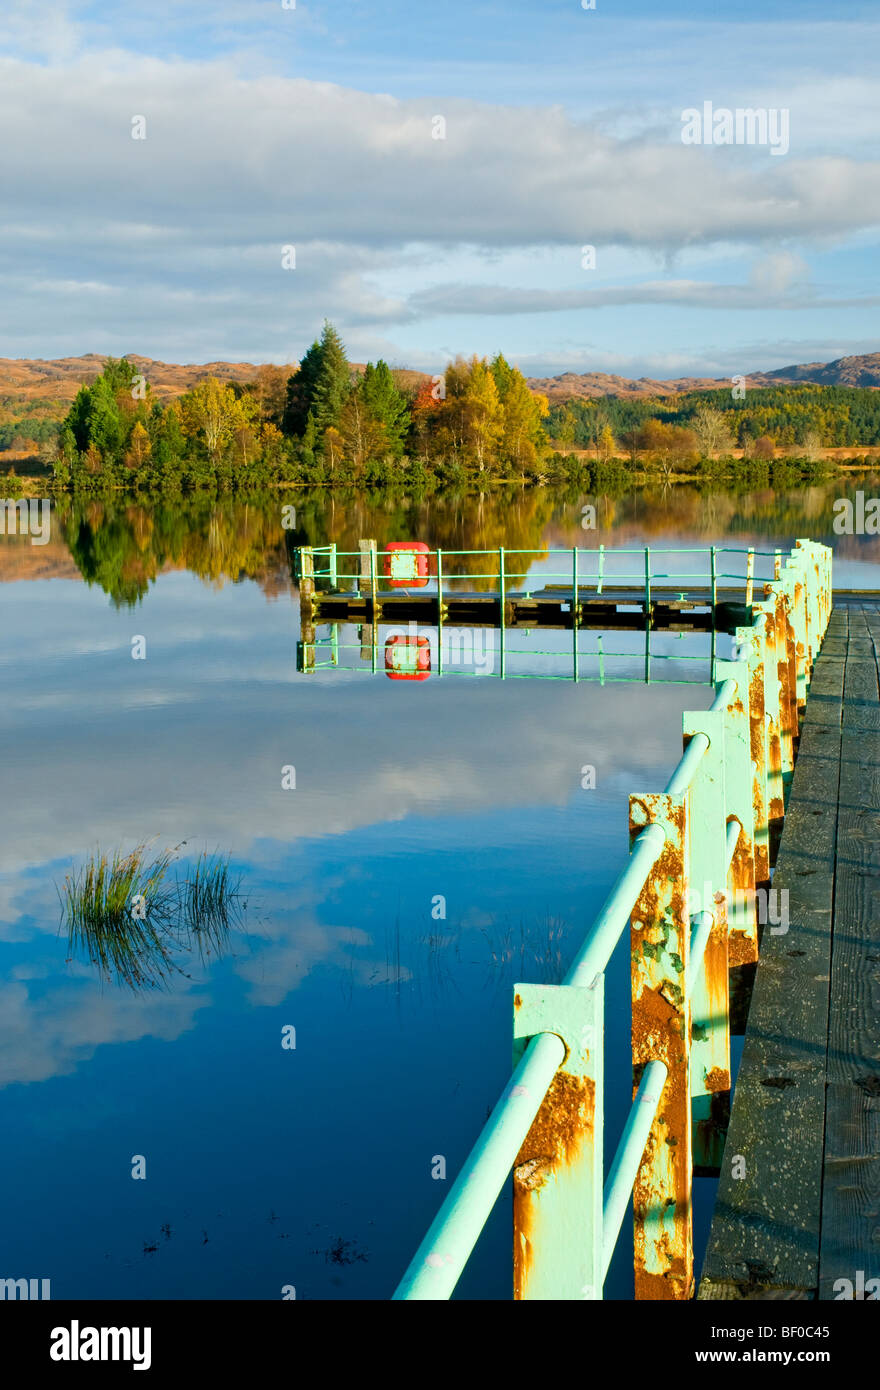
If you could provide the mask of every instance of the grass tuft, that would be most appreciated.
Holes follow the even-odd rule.
[[[134,990],[165,985],[173,973],[180,970],[177,955],[195,947],[201,959],[212,954],[221,955],[231,929],[241,920],[238,885],[231,880],[228,858],[201,853],[187,876],[170,875],[178,851],[172,849],[152,856],[146,843],[127,854],[117,851],[111,857],[97,852],[80,868],[67,875],[59,892],[62,908],[62,926],[66,928],[71,954],[82,952],[106,979],[114,979]]]

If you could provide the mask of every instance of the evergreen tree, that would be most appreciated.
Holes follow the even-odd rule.
[[[410,412],[408,403],[397,387],[387,364],[381,359],[374,365],[367,365],[359,390],[364,407],[374,419],[384,428],[387,444],[387,451],[397,457],[403,453],[403,441],[410,425]]]
[[[282,430],[287,435],[303,436],[321,365],[322,351],[320,343],[315,340],[304,356],[296,373],[288,379],[286,403],[282,420]]]
[[[320,342],[320,363],[310,403],[309,414],[313,421],[317,438],[321,440],[328,428],[337,426],[343,405],[351,387],[351,371],[342,342],[336,329],[326,320]]]

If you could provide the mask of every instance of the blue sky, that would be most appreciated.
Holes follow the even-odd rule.
[[[328,316],[337,323],[355,360],[378,357],[435,371],[456,353],[503,351],[533,375],[594,368],[629,376],[726,375],[876,350],[880,108],[876,100],[880,21],[866,4],[686,5],[600,0],[588,11],[576,0],[435,5],[361,0],[283,8],[280,0],[205,5],[159,0],[147,7],[7,0],[0,18],[0,172],[9,195],[0,240],[0,355],[36,357],[133,350],[171,361],[296,360]],[[789,111],[789,149],[775,158],[766,145],[684,146],[681,112],[704,103]],[[285,245],[296,246],[296,270],[280,265]],[[146,140],[132,140],[132,119],[145,117]],[[596,246],[595,269],[581,264],[584,245]],[[445,118],[445,139],[432,138],[436,116]]]

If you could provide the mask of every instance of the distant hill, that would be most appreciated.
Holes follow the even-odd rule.
[[[691,391],[712,390],[729,387],[731,378],[688,377],[669,380],[660,380],[648,378],[631,379],[599,372],[579,374],[568,372],[551,378],[529,378],[529,386],[534,390],[546,394],[551,401],[612,396],[634,399],[642,397],[662,397]],[[751,372],[744,375],[750,387],[768,387],[809,383],[880,389],[880,352],[859,356],[847,356],[831,362],[794,365],[767,372]]]
[[[24,402],[42,401],[70,402],[81,385],[91,383],[102,370],[104,355],[94,354],[53,360],[0,359],[0,399]],[[601,372],[565,373],[551,378],[529,378],[529,386],[555,400],[609,396],[628,398],[661,397],[690,391],[713,390],[730,386],[730,378],[687,377],[668,380],[646,378],[631,379]],[[794,365],[772,371],[746,373],[746,381],[751,387],[809,383],[880,389],[880,353],[842,357],[832,362]],[[126,356],[144,374],[158,399],[177,397],[211,375],[227,381],[252,382],[261,368],[257,363],[217,361],[201,364],[170,364],[129,352]],[[408,384],[416,385],[427,378],[418,371],[400,370],[397,375]],[[293,372],[295,363],[284,369]]]

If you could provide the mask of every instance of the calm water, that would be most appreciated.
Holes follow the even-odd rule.
[[[449,1184],[431,1179],[433,1156],[444,1155],[451,1181],[509,1073],[511,986],[517,978],[558,980],[626,856],[626,794],[661,788],[679,755],[681,710],[710,703],[707,685],[633,684],[644,672],[644,640],[635,633],[604,640],[606,684],[451,674],[416,684],[338,670],[296,673],[299,607],[288,554],[295,542],[419,539],[446,547],[749,544],[788,547],[796,535],[836,541],[835,582],[880,587],[879,542],[829,535],[835,485],[782,495],[640,494],[600,502],[598,532],[581,530],[581,498],[538,493],[411,504],[297,496],[297,533],[284,533],[278,505],[91,506],[56,513],[48,546],[0,537],[3,797],[0,813],[0,1033],[5,1203],[2,1277],[51,1277],[53,1297],[277,1298],[292,1283],[299,1298],[388,1298]],[[130,993],[69,952],[60,928],[58,885],[91,853],[150,841],[190,856],[205,848],[231,854],[246,904],[245,922],[221,960],[188,959],[168,989]],[[625,943],[608,973],[608,1136],[614,1144],[629,1103],[628,962]],[[459,1288],[465,1298],[510,1297],[510,1216],[505,1195]],[[706,638],[657,637],[653,672],[670,680],[705,680]],[[571,634],[523,638],[510,674],[562,674],[570,669]],[[624,1241],[606,1292],[627,1297],[629,1255]],[[582,634],[581,676],[599,674],[596,634]],[[146,1158],[146,1181],[131,1179],[133,1155]],[[712,1185],[701,1183],[699,1217],[703,1228]],[[596,767],[596,789],[582,788],[581,769]],[[295,766],[296,789],[282,789],[283,767]],[[132,638],[145,638],[146,659],[132,660]],[[296,1049],[281,1048],[285,1026],[295,1027]],[[446,918],[431,916],[442,895]]]

